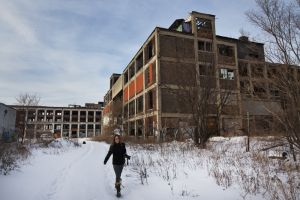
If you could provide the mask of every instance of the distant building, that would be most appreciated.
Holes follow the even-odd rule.
[[[183,126],[193,126],[190,121],[191,113],[188,109],[189,105],[182,105],[176,96],[181,79],[184,79],[189,71],[196,71],[200,88],[203,80],[210,80],[212,87],[222,95],[224,90],[230,89],[232,94],[230,98],[231,103],[225,105],[220,117],[216,118],[216,105],[211,105],[209,118],[208,120],[212,127],[220,127],[218,135],[239,134],[247,130],[248,119],[251,131],[258,134],[262,133],[266,134],[277,131],[270,112],[266,112],[265,106],[277,108],[281,106],[279,91],[273,88],[267,80],[279,71],[282,65],[265,62],[264,44],[250,41],[244,36],[237,39],[216,35],[215,15],[201,13],[193,11],[186,19],[176,19],[169,28],[156,27],[126,67],[122,74],[113,74],[110,79],[110,88],[104,98],[103,121],[103,133],[109,134],[116,128],[121,128],[126,135],[145,137],[157,135],[162,128],[169,130]],[[300,80],[300,70],[296,67],[291,67],[295,80]]]
[[[102,101],[97,104],[91,103],[86,103],[85,106],[75,105],[70,105],[67,107],[38,106],[25,106],[13,105],[11,106],[17,110],[17,117],[16,126],[21,133],[24,127],[26,123],[26,133],[28,137],[33,138],[39,138],[41,135],[46,134],[51,135],[57,137],[67,137],[71,138],[86,137],[91,137],[95,136],[100,135],[101,131]]]
[[[0,103],[0,140],[3,139],[10,138],[14,133],[15,135],[16,115],[16,110],[13,108],[2,103]]]

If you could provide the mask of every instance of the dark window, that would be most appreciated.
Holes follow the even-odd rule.
[[[224,45],[218,45],[219,54],[223,56],[233,57],[234,53],[233,51],[233,47]]]
[[[128,81],[128,69],[124,74],[124,83],[125,85]]]
[[[129,122],[129,134],[131,135],[135,135],[135,122],[133,121],[131,122]]]
[[[239,62],[239,72],[240,76],[244,76],[244,77],[248,76],[248,72],[247,63]]]
[[[206,51],[212,51],[212,44],[210,42],[206,42]]]
[[[129,75],[130,73],[129,79],[131,79],[135,74],[135,69],[134,64],[133,62],[129,68]]]
[[[130,102],[129,105],[129,115],[130,117],[135,115],[135,100],[134,100]]]
[[[203,41],[198,41],[198,50],[202,50],[205,51],[205,42]]]
[[[249,94],[250,92],[250,84],[248,80],[244,80],[246,81],[240,81],[240,88],[242,93],[244,93]]]
[[[207,41],[198,41],[198,50],[211,52],[212,50],[212,43]]]
[[[153,109],[153,91],[149,91],[148,94],[148,109]]]
[[[252,76],[255,77],[264,77],[264,70],[262,65],[255,64],[251,66],[252,68]]]
[[[124,107],[124,114],[123,112],[124,119],[127,119],[128,117],[128,105],[127,103]]]
[[[143,52],[142,52],[137,56],[136,63],[136,71],[139,71],[143,66]]]
[[[143,120],[138,120],[136,121],[137,125],[137,134],[138,136],[142,136],[143,134],[144,125],[143,124]]]
[[[214,71],[213,66],[209,65],[199,65],[199,71],[200,75],[213,76],[214,76]]]
[[[145,58],[146,64],[155,54],[155,39],[153,38],[147,45],[145,49]]]
[[[137,112],[138,113],[143,112],[143,104],[144,106],[143,101],[143,95],[141,95],[141,96],[137,98],[136,102],[137,106],[136,104]]]

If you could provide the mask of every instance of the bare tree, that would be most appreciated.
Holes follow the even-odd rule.
[[[231,100],[230,96],[234,94],[230,84],[225,84],[221,87],[217,86],[219,80],[215,75],[219,76],[219,72],[213,64],[213,59],[208,64],[202,65],[203,69],[197,70],[193,64],[191,67],[185,67],[179,66],[178,69],[173,68],[182,77],[177,81],[176,85],[164,85],[164,87],[168,89],[174,98],[176,98],[179,105],[177,106],[191,115],[190,122],[193,127],[193,141],[202,148],[204,148],[209,138],[214,135],[218,135],[221,130],[220,123],[222,114],[224,114],[225,106],[229,104]]]
[[[299,0],[287,3],[286,1],[280,0],[256,0],[257,8],[258,9],[249,11],[246,14],[249,20],[256,26],[261,29],[268,38],[266,42],[267,48],[267,59],[272,62],[276,62],[283,63],[289,65],[293,64],[300,65],[300,59],[299,55],[300,49],[300,4]]]
[[[269,38],[266,42],[267,47],[266,56],[270,62],[278,62],[282,64],[278,66],[278,69],[276,73],[271,75],[270,86],[279,93],[282,104],[281,108],[279,112],[270,111],[277,122],[281,124],[284,130],[287,141],[293,146],[294,145],[300,149],[300,88],[299,73],[294,73],[292,65],[300,65],[300,58],[299,54],[300,50],[300,1],[296,0],[288,3],[282,0],[256,0],[257,8],[258,9],[247,12],[246,14],[249,20],[256,26],[262,30],[265,35]]]
[[[35,106],[39,105],[40,100],[41,98],[36,94],[23,93],[16,97],[17,104],[23,107],[19,110],[22,112],[24,112],[24,119],[20,119],[24,122],[23,123],[20,128],[21,130],[22,138],[21,143],[23,144],[26,138],[27,130],[28,126],[27,121],[28,107],[31,106]]]
[[[256,26],[261,29],[268,39],[266,42],[267,47],[266,58],[271,62],[278,62],[282,64],[277,67],[276,74],[271,74],[269,82],[271,88],[279,94],[282,105],[280,111],[276,111],[269,109],[274,118],[282,126],[285,133],[285,137],[292,147],[294,146],[300,149],[300,94],[299,69],[293,65],[300,65],[300,0],[291,1],[287,2],[282,0],[256,0],[257,8],[246,13],[249,20]],[[294,69],[298,69],[295,73]]]

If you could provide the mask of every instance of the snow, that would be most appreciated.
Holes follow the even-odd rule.
[[[50,143],[49,148],[38,148],[32,149],[32,155],[28,163],[23,165],[20,169],[12,172],[8,176],[0,175],[0,199],[7,200],[84,200],[95,200],[103,199],[107,200],[116,199],[114,185],[115,177],[110,159],[106,166],[102,163],[110,145],[100,142],[88,141],[84,138],[77,142],[81,145],[76,145],[72,142],[60,139]],[[227,188],[226,184],[218,184],[211,174],[208,168],[213,166],[205,157],[210,153],[205,150],[194,150],[191,144],[185,144],[174,142],[165,145],[164,149],[161,145],[150,145],[146,146],[134,145],[127,145],[128,154],[132,156],[129,165],[124,167],[122,175],[123,182],[122,193],[122,199],[135,200],[172,199],[223,199],[242,199],[243,192],[238,184],[231,184]],[[255,195],[248,195],[246,199],[264,199],[262,195],[257,194]],[[235,143],[239,140],[235,138]],[[86,140],[86,144],[81,143]],[[217,142],[222,139],[216,139]],[[184,153],[185,157],[181,157]]]

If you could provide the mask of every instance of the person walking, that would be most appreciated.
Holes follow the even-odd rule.
[[[113,138],[113,141],[106,156],[104,160],[104,165],[106,165],[106,164],[109,159],[111,155],[113,155],[112,164],[113,162],[113,167],[116,177],[115,187],[117,191],[117,197],[120,197],[121,195],[121,176],[122,172],[125,162],[125,158],[130,159],[130,156],[128,155],[127,154],[125,145],[126,144],[121,141],[121,137],[119,134],[115,134]]]

